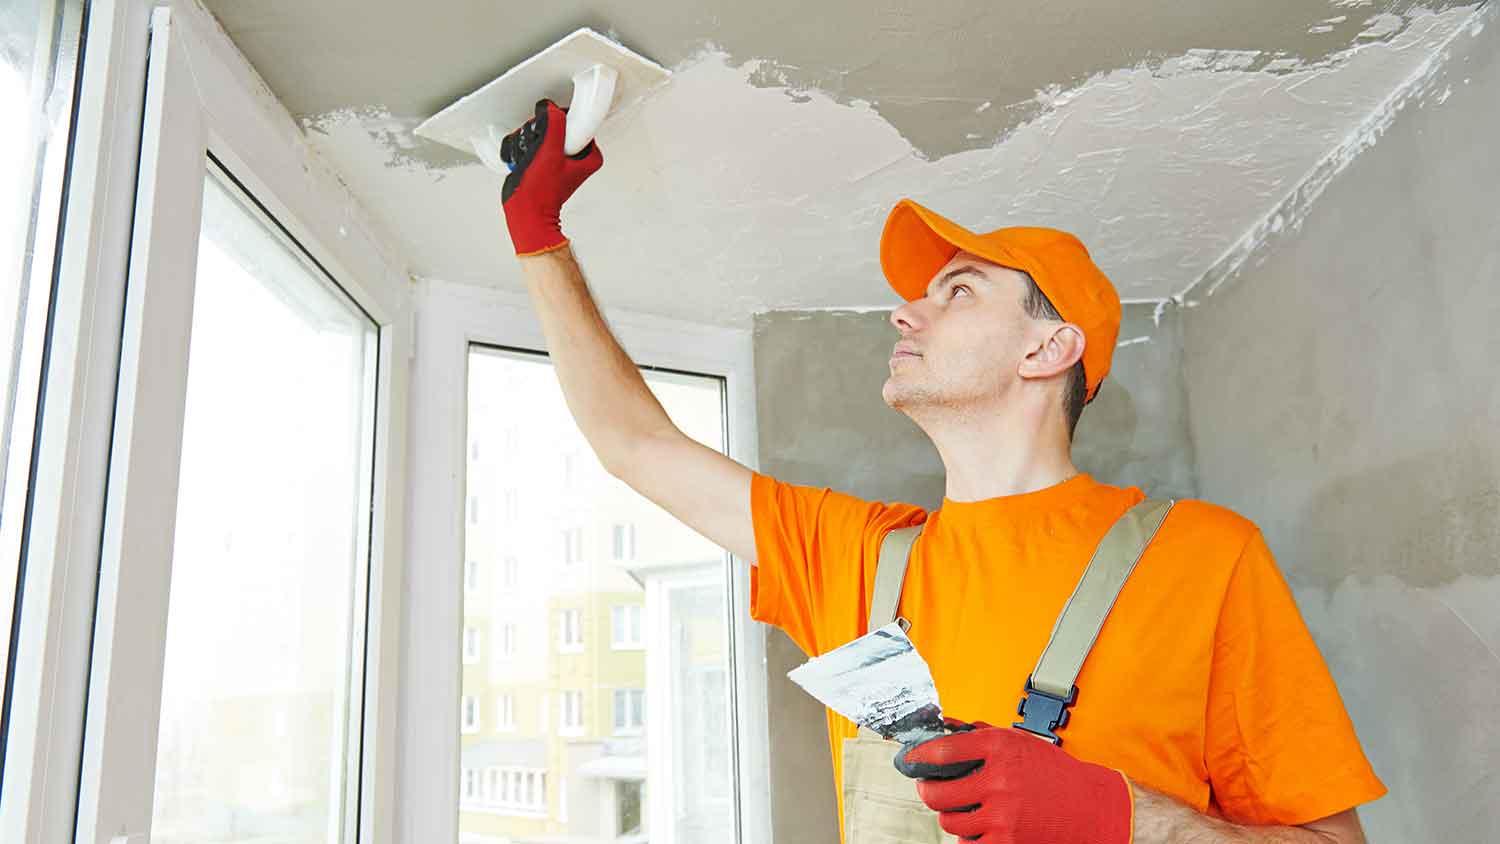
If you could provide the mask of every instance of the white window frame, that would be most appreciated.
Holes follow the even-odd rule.
[[[460,699],[460,728],[463,734],[476,734],[482,729],[482,706],[479,697],[475,695],[462,695]]]
[[[401,603],[406,385],[412,321],[409,273],[322,158],[312,152],[299,128],[208,13],[187,0],[94,0],[90,7],[79,93],[45,386],[46,413],[38,424],[25,582],[27,611],[20,623],[0,840],[53,841],[149,840],[189,334],[203,191],[210,152],[333,277],[379,327],[370,547],[360,554],[368,561],[368,624],[356,630],[365,693],[349,714],[361,754],[350,754],[344,824],[350,842],[394,842],[396,711]]]
[[[613,691],[612,714],[612,734],[618,736],[640,735],[644,730],[645,722],[645,690],[641,688],[618,688]],[[621,719],[622,712],[625,717]]]
[[[496,728],[497,732],[512,732],[516,731],[515,712],[515,693],[504,692],[497,695]]]
[[[581,690],[562,690],[559,696],[559,718],[557,735],[565,737],[576,737],[584,735],[586,731],[585,702],[585,692]]]
[[[638,651],[644,649],[645,608],[643,604],[616,604],[611,607],[611,649],[619,651]],[[634,628],[636,635],[633,639],[630,635],[632,616],[634,616]],[[616,632],[623,632],[624,636],[617,636]],[[617,623],[617,615],[622,622]]]
[[[423,559],[461,561],[466,551],[460,514],[465,492],[468,357],[472,343],[531,351],[547,348],[533,309],[524,293],[424,279],[416,283],[416,349],[412,367],[411,404],[425,410],[411,419],[408,490],[407,548]],[[461,684],[458,654],[463,615],[459,565],[432,565],[406,585],[401,649],[407,672],[400,691],[403,722],[399,795],[403,813],[404,844],[458,840],[458,782],[459,734],[453,696]],[[757,468],[752,336],[748,330],[709,326],[629,312],[605,306],[602,311],[635,363],[725,378],[729,456],[752,468]],[[749,564],[726,556],[732,694],[740,844],[771,844],[764,626],[749,619]],[[653,826],[653,844],[687,844],[655,839],[670,833]],[[648,730],[662,706],[653,706],[647,714]]]
[[[476,665],[481,662],[482,654],[482,632],[479,627],[472,625],[467,625],[464,630],[463,643],[463,664],[468,665]]]
[[[621,522],[612,524],[611,535],[611,555],[613,560],[617,562],[632,561],[636,559],[636,526],[634,522]]]
[[[563,608],[558,611],[558,648],[560,653],[582,653],[585,649],[583,626],[583,610],[579,608]]]

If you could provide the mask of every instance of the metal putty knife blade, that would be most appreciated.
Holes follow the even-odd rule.
[[[822,655],[789,672],[788,677],[829,708],[888,739],[909,743],[943,734],[940,704],[930,669],[899,625],[893,622]]]

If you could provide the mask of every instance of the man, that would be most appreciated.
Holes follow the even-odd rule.
[[[1073,425],[1107,373],[1119,325],[1119,297],[1074,237],[1045,229],[1010,229],[978,236],[906,200],[893,211],[881,241],[882,267],[905,302],[890,318],[899,333],[882,395],[931,437],[947,469],[944,506],[932,512],[777,482],[689,439],[673,425],[601,318],[559,225],[561,205],[603,161],[596,145],[571,158],[561,151],[565,113],[547,101],[510,141],[515,168],[503,188],[505,217],[569,407],[607,471],[752,565],[753,615],[783,628],[811,655],[863,635],[881,539],[893,529],[926,522],[913,551],[900,606],[917,648],[929,662],[947,714],[1005,725],[1050,630],[1101,537],[1143,494],[1098,483],[1077,470],[1069,457]],[[1076,682],[1080,693],[1060,748],[1008,726],[965,729],[905,751],[898,760],[948,833],[983,842],[1312,842],[1346,844],[1364,841],[1354,808],[1385,793],[1363,756],[1332,680],[1256,527],[1227,509],[1185,500],[1174,507],[1128,579]],[[854,735],[854,725],[830,713],[829,730],[837,771],[840,743]],[[945,779],[930,775],[956,767],[972,773]]]

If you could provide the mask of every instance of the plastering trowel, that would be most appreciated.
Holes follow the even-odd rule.
[[[571,156],[586,148],[613,107],[627,106],[670,76],[670,71],[590,29],[582,27],[429,118],[415,129],[416,134],[477,155],[484,164],[503,175],[509,170],[501,155],[501,140],[533,116],[535,103],[544,97],[558,103],[570,102],[563,150]]]
[[[879,734],[884,738],[910,745],[945,733],[936,689],[930,670],[898,622],[893,622],[822,655],[789,672],[788,677],[825,705],[852,721]]]

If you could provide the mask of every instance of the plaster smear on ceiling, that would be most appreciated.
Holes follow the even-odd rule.
[[[1417,79],[1447,41],[1464,34],[1478,7],[1404,13],[1400,31],[1309,63],[1247,51],[1194,50],[1170,59],[1096,74],[1076,87],[1037,92],[1037,115],[993,145],[928,160],[866,101],[839,102],[818,90],[767,87],[761,62],[735,63],[714,48],[676,66],[674,79],[654,96],[609,120],[600,136],[606,167],[581,188],[564,213],[564,224],[599,296],[607,305],[702,322],[745,326],[754,312],[772,309],[892,305],[896,300],[881,278],[876,250],[883,217],[897,198],[908,195],[974,229],[1020,224],[1052,225],[1079,233],[1126,300],[1159,300],[1180,295],[1231,254],[1303,181]],[[374,110],[341,110],[306,120],[310,141],[342,171],[352,190],[396,236],[417,276],[510,288],[522,286],[498,207],[500,177],[477,165],[437,168],[412,154],[411,121]]]

